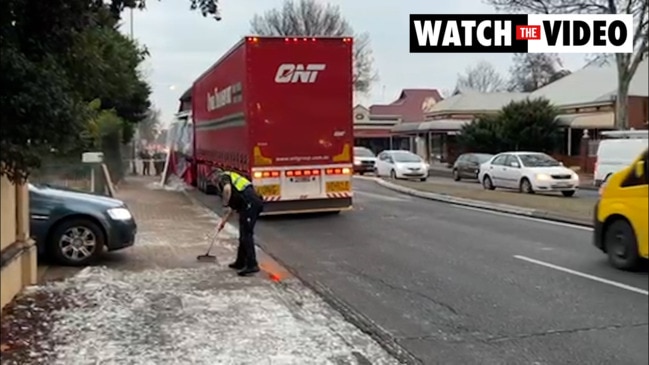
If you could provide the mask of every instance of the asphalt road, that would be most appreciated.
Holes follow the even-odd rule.
[[[632,273],[616,271],[608,266],[603,255],[591,246],[591,232],[585,229],[463,208],[401,195],[382,188],[371,182],[356,179],[355,184],[355,210],[336,216],[316,216],[261,220],[257,234],[269,251],[295,270],[305,280],[328,287],[336,296],[383,328],[400,344],[425,364],[540,364],[648,364],[648,272]]]

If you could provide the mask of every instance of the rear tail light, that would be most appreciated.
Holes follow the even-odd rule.
[[[285,172],[286,177],[294,177],[313,176],[317,176],[321,175],[321,171],[318,169],[305,169],[301,170],[290,170]]]
[[[263,178],[275,178],[280,176],[280,172],[278,171],[256,171],[258,172],[254,172],[254,178],[258,179]]]
[[[327,175],[347,175],[351,173],[351,169],[349,168],[328,168],[330,169],[326,169],[325,171]]]

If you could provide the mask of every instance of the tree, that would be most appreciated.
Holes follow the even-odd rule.
[[[147,114],[146,118],[138,124],[138,132],[141,139],[145,139],[148,143],[153,143],[157,140],[160,123],[160,109],[150,109]]]
[[[489,62],[481,61],[475,66],[467,68],[464,75],[458,75],[458,78],[455,89],[460,92],[465,91],[485,92],[483,93],[503,91],[505,87],[505,82],[501,76]]]
[[[474,121],[463,126],[458,137],[459,144],[468,152],[488,153],[495,154],[504,150],[501,135],[501,127],[497,115],[483,115],[477,117]]]
[[[511,76],[509,88],[510,91],[531,92],[570,74],[570,71],[562,68],[561,60],[557,54],[535,54],[529,53],[527,54],[518,54],[514,55],[514,63],[511,69]]]
[[[89,119],[94,111],[87,104],[99,97],[103,109],[115,109],[116,116],[131,115],[130,122],[138,122],[138,113],[143,116],[148,107],[149,88],[140,78],[136,70],[143,57],[141,50],[125,40],[114,27],[116,23],[101,1],[73,0],[63,1],[37,0],[7,0],[0,3],[0,67],[2,135],[0,157],[1,173],[15,182],[22,182],[33,168],[40,167],[41,159],[52,150],[59,154],[76,151],[84,146],[84,131],[87,132]],[[117,133],[120,139],[128,133]],[[124,132],[132,129],[123,126]]]
[[[355,34],[353,28],[344,18],[339,7],[329,4],[324,4],[315,0],[286,0],[281,9],[273,9],[261,15],[255,15],[251,21],[251,33],[263,36],[329,36],[333,37],[354,36],[353,63],[353,78],[354,90],[363,93],[368,93],[373,82],[378,81],[378,75],[373,68],[373,59],[369,36],[367,33]]]
[[[558,112],[547,99],[526,99],[522,101],[514,101],[507,105],[495,115],[483,116],[462,128],[459,138],[460,144],[468,151],[491,153],[526,150],[530,151],[553,152],[559,145],[561,134],[561,128],[556,119]]]
[[[558,13],[581,13],[610,14],[625,13],[634,15],[635,28],[632,35],[634,44],[634,52],[630,54],[615,54],[618,78],[616,105],[616,128],[623,129],[628,129],[628,93],[631,81],[641,61],[645,58],[649,48],[649,1],[645,0],[577,0],[573,1],[557,0],[485,0],[498,9],[513,12],[554,14]]]

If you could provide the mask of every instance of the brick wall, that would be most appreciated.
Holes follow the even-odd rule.
[[[631,96],[630,95],[628,104],[629,120],[629,127],[636,129],[648,129],[647,122],[649,119],[649,97]]]

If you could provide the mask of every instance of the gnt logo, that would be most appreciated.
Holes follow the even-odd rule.
[[[633,16],[629,14],[567,14],[551,15],[545,14],[523,15],[482,15],[470,14],[438,15],[410,14],[410,53],[633,53]]]
[[[326,64],[310,64],[306,65],[300,64],[281,64],[278,69],[275,78],[275,83],[313,83],[315,82],[320,71],[326,70]]]

